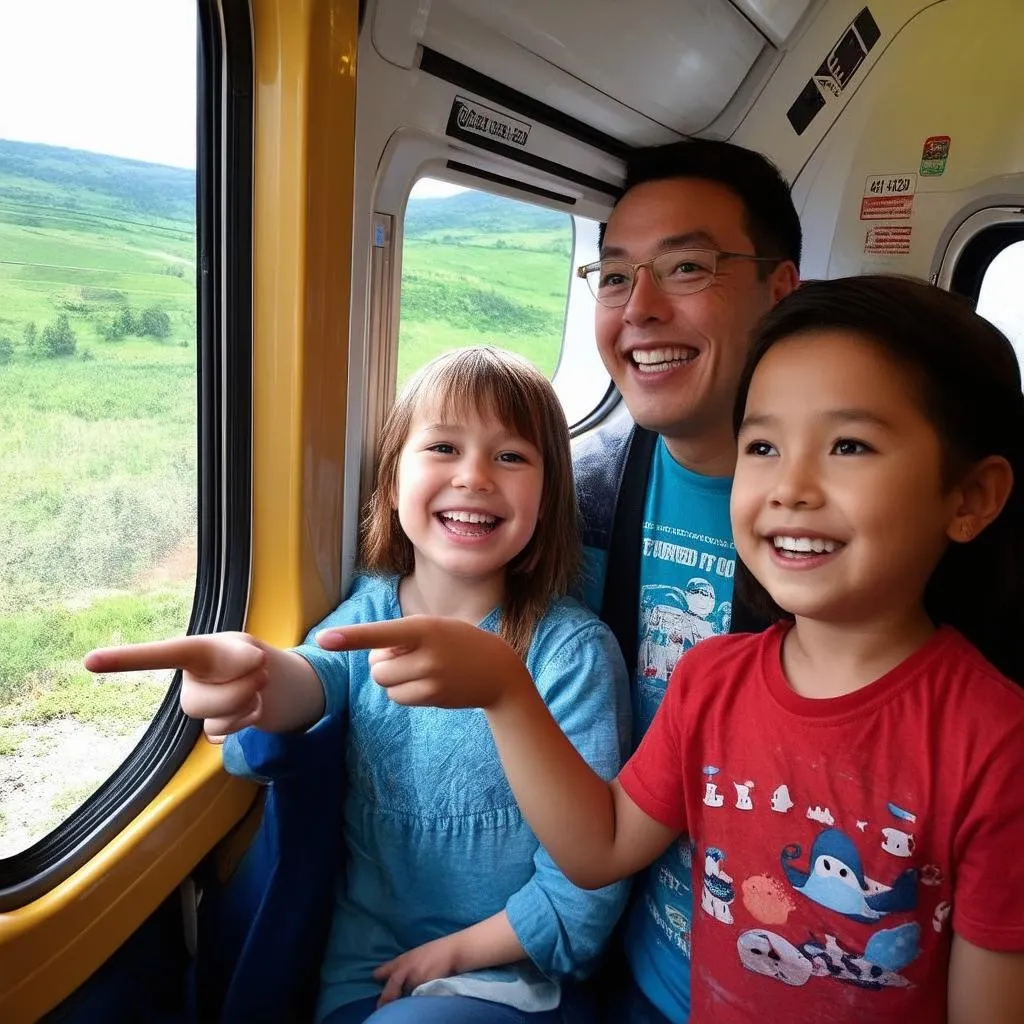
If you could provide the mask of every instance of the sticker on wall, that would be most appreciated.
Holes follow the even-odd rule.
[[[860,220],[881,220],[904,219],[911,217],[913,206],[913,198],[916,190],[917,172],[908,172],[903,174],[873,175],[866,179],[860,211]]]
[[[949,153],[951,138],[947,136],[931,136],[926,139],[923,146],[920,168],[920,174],[927,176],[938,176],[944,173]]]
[[[482,139],[506,147],[522,148],[526,146],[531,128],[530,124],[462,96],[455,96],[446,128],[447,135],[480,145]]]
[[[865,7],[847,28],[803,88],[786,114],[797,136],[802,134],[827,101],[839,98],[850,82],[870,51],[881,37],[881,32],[869,9]]]
[[[887,256],[895,256],[908,255],[911,250],[911,236],[912,228],[908,225],[880,225],[868,229],[865,239],[864,252],[868,254]]]

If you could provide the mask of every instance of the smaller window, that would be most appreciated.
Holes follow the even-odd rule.
[[[982,280],[976,311],[1001,329],[1013,343],[1020,362],[1024,365],[1024,291],[1021,286],[1024,281],[1024,239],[1006,246],[991,261]]]
[[[552,378],[561,355],[574,247],[573,217],[539,206],[427,178],[418,181],[409,198],[404,225],[398,365],[399,390],[414,372],[445,350],[479,344],[490,344],[519,353]]]

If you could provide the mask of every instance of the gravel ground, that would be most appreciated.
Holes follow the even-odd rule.
[[[132,734],[113,736],[102,733],[92,726],[68,719],[40,725],[15,727],[20,743],[14,753],[0,755],[0,858],[14,856],[42,838],[105,781],[132,750],[149,724],[145,723]]]

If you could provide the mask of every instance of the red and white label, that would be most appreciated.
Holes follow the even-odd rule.
[[[870,227],[866,234],[864,252],[869,254],[884,255],[908,255],[911,250],[911,226],[893,225]]]
[[[860,213],[860,220],[875,220],[906,219],[911,217],[913,208],[913,195],[895,195],[891,196],[872,196],[862,198]]]
[[[913,197],[916,191],[917,175],[914,171],[896,174],[880,175],[872,175],[866,178],[860,212],[860,219],[865,220],[888,219],[906,219],[912,215]]]

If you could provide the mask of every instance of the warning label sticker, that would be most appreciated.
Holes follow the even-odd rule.
[[[864,252],[870,254],[891,256],[909,254],[911,250],[911,238],[912,228],[908,225],[888,225],[868,228],[865,239]]]
[[[918,175],[913,171],[899,174],[871,175],[866,179],[860,211],[860,220],[886,219],[902,219],[911,217]]]
[[[861,204],[860,215],[860,220],[875,220],[904,219],[908,218],[912,215],[913,201],[913,195],[906,195],[902,196],[894,196],[864,197]]]

